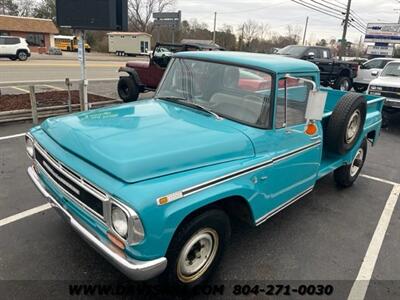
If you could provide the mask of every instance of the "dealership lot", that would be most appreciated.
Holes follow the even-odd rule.
[[[382,294],[394,299],[400,296],[400,287],[394,280],[400,280],[400,256],[399,252],[400,208],[398,204],[393,208],[389,204],[396,204],[398,194],[394,193],[396,186],[392,184],[400,182],[400,152],[400,121],[387,130],[384,130],[376,147],[370,148],[363,174],[371,177],[361,176],[353,188],[342,190],[336,188],[330,175],[319,181],[312,193],[257,228],[251,228],[235,223],[231,243],[219,269],[213,278],[214,283],[237,284],[250,284],[278,280],[284,284],[296,285],[299,281],[322,280],[323,284],[332,284],[337,292],[335,298],[347,297],[350,293],[362,292],[363,287],[354,285],[355,279],[372,277],[365,299],[373,299]],[[127,279],[85,243],[54,211],[49,209],[44,199],[30,181],[25,172],[30,163],[25,153],[23,136],[17,136],[31,127],[29,123],[0,126],[0,280],[37,280],[37,286],[48,287],[47,291],[66,297],[67,288],[55,288],[71,280],[86,280],[92,281],[119,280],[127,283]],[[28,295],[30,290],[6,289],[10,296],[24,294]]]

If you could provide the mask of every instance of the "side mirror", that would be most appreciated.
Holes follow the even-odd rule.
[[[310,52],[307,54],[307,58],[310,59],[314,59],[315,57],[315,53],[314,52]]]
[[[326,100],[328,95],[327,92],[321,91],[311,90],[310,92],[306,109],[305,118],[308,122],[311,121],[318,121],[322,120],[324,112]]]
[[[377,70],[373,71],[372,70],[371,75],[375,77],[379,75],[379,71],[375,71]]]

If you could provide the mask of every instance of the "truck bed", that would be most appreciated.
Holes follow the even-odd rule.
[[[374,144],[379,136],[381,124],[381,112],[385,98],[380,96],[364,95],[367,102],[367,113],[363,131],[361,135],[360,141],[356,144],[355,148],[361,144],[361,140],[366,137],[371,138],[372,144]],[[354,150],[349,151],[346,155],[341,155],[330,152],[324,146],[318,178],[320,178],[330,173],[340,167],[351,162],[354,155]],[[325,88],[321,88],[322,91],[326,91],[328,95],[325,106],[324,117],[322,123],[324,130],[334,109],[341,98],[343,96],[349,92],[347,92]]]

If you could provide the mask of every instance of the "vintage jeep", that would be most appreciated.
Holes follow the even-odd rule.
[[[197,51],[204,51],[223,50],[222,48],[215,46],[191,43],[192,44],[175,44],[157,43],[152,52],[148,60],[128,61],[125,66],[120,68],[117,72],[124,73],[119,79],[117,88],[119,97],[125,102],[137,101],[140,93],[155,91],[165,71],[167,66],[171,59],[173,54],[178,52]]]
[[[132,280],[145,280],[162,274],[162,282],[182,287],[192,287],[204,281],[216,267],[229,238],[232,219],[238,218],[255,226],[260,225],[278,212],[312,191],[318,179],[332,172],[338,185],[349,188],[357,178],[367,156],[367,140],[374,144],[379,136],[384,98],[334,90],[319,90],[319,68],[312,63],[297,59],[259,54],[227,52],[183,52],[175,55],[153,99],[59,117],[47,119],[41,126],[33,128],[26,136],[27,153],[34,161],[28,172],[34,183],[48,200],[89,243]]]

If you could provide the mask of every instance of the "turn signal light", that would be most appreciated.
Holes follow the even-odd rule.
[[[308,135],[313,135],[317,133],[318,129],[316,125],[317,124],[312,123],[308,123],[306,126],[305,133]]]
[[[110,232],[107,232],[107,236],[110,241],[116,246],[122,250],[126,249],[125,248],[125,244],[119,239]]]

